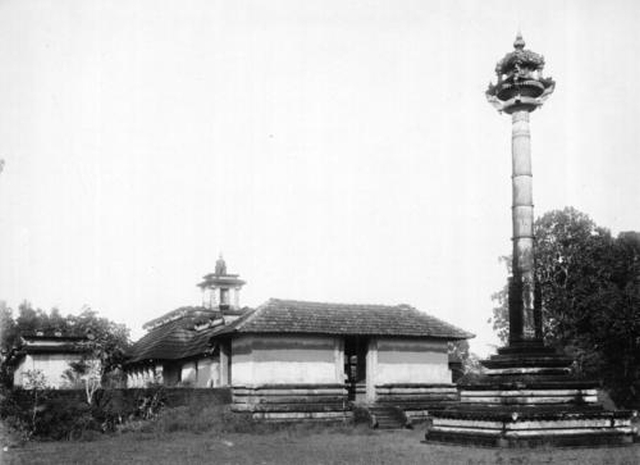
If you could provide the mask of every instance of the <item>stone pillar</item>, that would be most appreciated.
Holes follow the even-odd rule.
[[[239,299],[240,293],[240,287],[235,287],[234,290],[234,301],[233,305],[236,309],[240,307],[240,297]]]
[[[216,287],[212,287],[210,290],[209,297],[210,298],[209,303],[209,308],[211,309],[215,309],[217,305],[217,301],[216,297],[217,289]]]
[[[155,368],[155,374],[154,372],[155,378],[155,382],[159,383],[160,384],[164,384],[163,373],[163,365],[161,364],[157,364]]]
[[[372,337],[368,343],[368,348],[366,358],[366,398],[367,402],[375,402],[376,398],[376,378],[378,361],[378,348],[377,339]]]
[[[219,369],[220,377],[220,386],[230,386],[231,382],[229,370],[229,361],[231,345],[231,342],[226,343],[220,343]]]
[[[521,110],[512,112],[512,188],[513,254],[513,276],[509,291],[510,295],[509,317],[510,321],[510,343],[525,340],[533,340],[539,337],[537,333],[534,314],[534,297],[535,293],[533,215],[531,150],[530,145],[529,110]]]

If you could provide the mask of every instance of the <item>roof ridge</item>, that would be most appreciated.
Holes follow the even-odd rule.
[[[337,334],[361,334],[396,335],[443,338],[453,340],[474,337],[469,332],[408,304],[387,305],[373,304],[342,304],[270,298],[244,319],[230,325],[225,332],[267,332]]]
[[[273,302],[307,304],[312,305],[335,306],[358,307],[367,307],[390,308],[411,308],[415,309],[416,308],[406,303],[394,304],[356,303],[338,302],[333,302],[309,300],[290,299],[270,298],[264,305]]]
[[[237,325],[236,325],[231,329],[235,330],[240,329],[246,324],[255,318],[257,314],[261,312],[265,308],[273,301],[278,299],[269,299],[268,301],[260,305],[256,308],[247,312],[249,314],[243,320],[239,321]],[[235,323],[231,322],[227,327],[230,327]],[[242,318],[242,316],[239,317]]]

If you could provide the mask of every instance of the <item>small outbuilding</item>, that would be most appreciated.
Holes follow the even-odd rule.
[[[14,372],[14,387],[25,388],[31,388],[28,381],[29,374],[38,372],[42,374],[47,387],[57,389],[71,388],[63,375],[71,368],[71,364],[85,359],[90,352],[86,345],[87,338],[81,337],[57,335],[39,335],[22,335],[21,346],[13,356],[12,363],[15,367]]]

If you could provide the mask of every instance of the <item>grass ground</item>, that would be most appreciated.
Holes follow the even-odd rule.
[[[136,432],[102,437],[92,442],[33,442],[0,453],[0,463],[9,465],[18,464],[89,464],[93,465],[114,464],[276,464],[280,465],[329,464],[502,464],[575,464],[579,465],[598,464],[614,464],[635,465],[640,463],[640,444],[624,447],[567,449],[540,449],[506,450],[428,444],[422,443],[424,432],[420,430],[374,431],[358,429],[346,432],[292,429],[259,434],[235,433],[150,433]]]

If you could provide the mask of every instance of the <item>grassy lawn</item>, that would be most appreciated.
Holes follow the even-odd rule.
[[[229,433],[144,433],[140,432],[101,437],[91,442],[35,442],[0,453],[0,463],[5,464],[198,464],[206,463],[225,464],[340,464],[531,464],[622,464],[635,465],[640,463],[640,443],[627,447],[600,448],[503,450],[427,444],[420,443],[424,436],[422,430],[374,431],[356,429],[348,433],[297,430],[293,429],[263,434]]]

